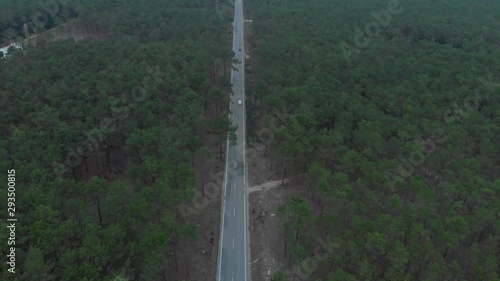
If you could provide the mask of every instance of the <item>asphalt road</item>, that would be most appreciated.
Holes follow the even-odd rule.
[[[234,94],[231,98],[230,110],[231,110],[230,118],[233,124],[238,127],[237,133],[237,145],[232,144],[228,141],[224,182],[224,196],[222,210],[222,219],[218,269],[218,281],[245,281],[249,280],[249,274],[247,257],[249,253],[247,239],[248,235],[247,228],[246,160],[245,157],[245,115],[244,82],[244,56],[243,5],[242,0],[235,0],[235,6],[233,46],[235,58],[242,63],[234,64],[234,67],[238,70],[233,69],[231,75],[231,80]],[[242,100],[242,105],[238,105],[238,100]]]

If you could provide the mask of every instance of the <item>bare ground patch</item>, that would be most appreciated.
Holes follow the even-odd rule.
[[[249,203],[249,224],[250,233],[251,267],[252,281],[268,281],[276,271],[290,271],[294,261],[289,261],[289,248],[285,258],[284,230],[283,227],[283,218],[278,212],[279,207],[288,199],[294,196],[304,197],[307,192],[300,180],[291,178],[285,180],[285,184],[281,185],[282,177],[280,163],[277,164],[269,158],[264,157],[264,149],[254,149],[259,146],[249,144],[249,148],[254,148],[252,157],[248,157],[248,176],[249,182],[248,191],[250,192],[248,197]]]
[[[286,272],[291,270],[292,263],[290,262],[288,252],[285,257],[285,251],[283,221],[283,217],[278,214],[278,209],[284,201],[293,196],[300,196],[304,194],[304,189],[300,183],[292,183],[281,186],[262,190],[251,193],[249,197],[250,211],[250,221],[249,225],[251,233],[251,263],[252,281],[268,281],[277,270]]]

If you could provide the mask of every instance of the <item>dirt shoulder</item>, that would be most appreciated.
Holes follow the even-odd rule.
[[[291,264],[284,252],[284,240],[283,217],[279,215],[278,210],[281,205],[288,199],[294,196],[304,197],[308,190],[303,188],[303,184],[298,180],[290,179],[285,179],[283,186],[282,179],[280,174],[275,172],[274,164],[271,170],[271,159],[264,157],[264,151],[260,149],[256,149],[256,145],[249,145],[249,151],[252,151],[252,157],[248,157],[248,175],[249,183],[248,190],[249,194],[248,198],[249,202],[249,224],[250,234],[251,266],[252,281],[268,281],[276,271],[291,271]],[[280,166],[278,163],[278,171],[280,171]]]
[[[300,184],[289,183],[278,187],[252,192],[249,197],[250,211],[250,219],[249,226],[251,234],[251,263],[252,281],[268,281],[276,271],[290,272],[293,265],[288,259],[288,254],[285,258],[285,251],[283,221],[283,217],[279,215],[278,210],[280,206],[284,201],[293,196],[303,196],[304,190]]]

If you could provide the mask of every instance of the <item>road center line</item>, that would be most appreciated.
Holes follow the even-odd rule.
[[[235,216],[235,207],[233,210],[233,216]]]
[[[234,244],[235,246],[234,242],[235,242],[233,237],[233,250],[234,248]]]

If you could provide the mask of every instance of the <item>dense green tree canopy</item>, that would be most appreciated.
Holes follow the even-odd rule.
[[[211,130],[209,124],[223,124],[228,112],[229,80],[223,71],[232,57],[227,30],[227,22],[213,6],[212,1],[172,1],[70,1],[61,12],[61,21],[49,23],[47,29],[70,19],[95,24],[99,29],[109,29],[107,37],[97,41],[85,40],[76,43],[72,40],[53,42],[19,51],[0,61],[0,149],[2,170],[16,168],[18,216],[17,267],[19,280],[119,280],[157,280],[164,277],[165,270],[174,271],[174,264],[164,262],[177,243],[197,239],[197,228],[178,214],[178,206],[191,202],[195,180],[193,157],[207,150],[205,138],[211,135],[215,140],[231,131],[229,126],[217,126]],[[5,1],[0,17],[0,31],[19,33],[24,16],[40,8],[28,1]],[[216,90],[220,92],[219,101],[212,101],[208,95]],[[11,280],[4,262],[1,280]],[[0,200],[8,202],[3,192]],[[2,221],[2,233],[7,229]],[[213,147],[214,156],[219,148]]]
[[[500,5],[498,1],[366,1],[282,1],[257,0],[247,2],[248,15],[253,21],[249,31],[251,42],[248,82],[252,100],[256,103],[263,101],[252,116],[280,119],[276,113],[285,111],[290,116],[280,122],[285,126],[275,132],[270,148],[272,157],[282,160],[285,166],[296,174],[307,173],[306,182],[311,198],[294,198],[284,203],[285,237],[292,248],[290,258],[298,266],[311,257],[317,236],[337,242],[340,246],[311,273],[310,280],[422,280],[499,280],[500,194],[499,184],[500,160],[500,47]],[[250,128],[249,133],[258,136],[259,128]],[[316,228],[306,224],[315,220]]]

